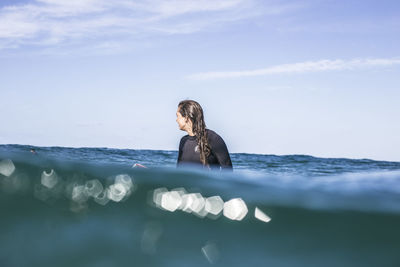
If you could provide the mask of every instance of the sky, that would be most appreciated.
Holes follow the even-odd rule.
[[[179,130],[175,120],[177,105],[183,99],[194,99],[203,106],[207,127],[221,135],[232,153],[252,153],[281,155],[302,154],[323,157],[366,158],[380,160],[400,161],[400,1],[351,0],[343,1],[317,0],[302,1],[258,0],[112,0],[0,0],[0,7],[0,144],[24,144],[42,146],[94,147],[177,150],[180,138],[186,133]]]

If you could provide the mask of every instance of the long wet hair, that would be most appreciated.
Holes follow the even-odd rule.
[[[179,113],[184,117],[192,122],[192,131],[196,138],[200,154],[200,161],[204,166],[208,166],[208,157],[211,152],[210,146],[208,142],[205,122],[202,108],[198,102],[191,100],[184,100],[179,103],[178,108]]]

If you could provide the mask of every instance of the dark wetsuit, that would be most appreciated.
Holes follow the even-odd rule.
[[[209,166],[213,169],[217,168],[228,169],[232,169],[232,164],[228,150],[226,145],[222,138],[212,130],[207,129],[207,134],[208,142],[211,148],[211,152],[208,158],[208,162]],[[186,164],[201,164],[200,157],[200,153],[198,148],[198,144],[195,136],[184,135],[181,140],[179,147],[179,152],[177,164],[178,166]]]

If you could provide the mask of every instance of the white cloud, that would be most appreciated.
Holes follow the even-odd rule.
[[[229,23],[242,20],[259,15],[263,12],[269,13],[258,8],[258,0],[141,0],[137,1],[123,0],[32,0],[25,4],[7,6],[0,8],[0,49],[15,49],[23,46],[48,47],[59,45],[64,46],[81,44],[83,46],[90,40],[90,46],[97,40],[103,44],[109,37],[114,43],[120,36],[122,41],[128,37],[133,37],[143,34],[182,34],[193,33]],[[271,13],[283,12],[287,8],[278,4],[271,4],[268,8]]]
[[[179,15],[187,13],[201,12],[208,11],[217,11],[224,10],[237,7],[241,4],[247,1],[239,0],[216,1],[214,0],[177,0],[164,1],[154,0],[145,1],[141,7],[153,13],[156,13],[164,17]]]
[[[297,63],[277,65],[270,67],[261,69],[237,71],[206,72],[193,74],[186,78],[197,80],[205,80],[223,78],[236,78],[254,76],[259,76],[279,74],[307,73],[312,72],[336,71],[345,70],[354,70],[366,68],[391,66],[400,64],[400,58],[378,58],[374,59],[361,59],[343,60],[339,59],[335,60],[330,60],[310,61]]]

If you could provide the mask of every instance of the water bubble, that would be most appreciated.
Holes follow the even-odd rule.
[[[186,194],[187,194],[187,192],[184,188],[180,187],[181,188],[177,188],[170,190],[173,191],[177,192],[180,196],[181,200],[181,204],[180,205],[177,209],[181,210],[183,208],[184,204],[183,199],[182,201],[182,197]]]
[[[211,197],[208,197],[205,202],[205,209],[208,213],[212,215],[217,216],[222,212],[224,206],[224,202],[221,198],[220,196],[215,196]]]
[[[85,183],[85,190],[88,196],[96,197],[103,191],[103,187],[100,181],[96,179],[92,180],[90,180]]]
[[[203,208],[204,208],[205,204],[205,200],[200,193],[193,193],[194,197],[192,202],[190,206],[190,209],[195,213],[200,213]]]
[[[204,209],[205,205],[205,199],[198,193],[194,193],[188,194],[184,188],[177,188],[169,191],[165,188],[158,188],[153,191],[153,202],[157,207],[173,212],[177,210],[182,210],[189,213],[192,213],[202,218],[204,217],[209,213]]]
[[[109,187],[108,194],[108,198],[113,201],[115,202],[119,202],[125,197],[126,193],[127,193],[126,188],[124,185],[117,183],[119,184],[114,184],[110,186]]]
[[[182,200],[181,209],[184,211],[188,213],[192,213],[202,218],[207,215],[207,213],[204,209],[205,204],[205,200],[200,193],[189,193],[191,194],[186,194],[182,196]]]
[[[161,206],[161,201],[162,195],[166,192],[168,192],[169,191],[165,188],[158,188],[153,191],[153,202],[159,209]]]
[[[77,185],[73,187],[71,199],[75,202],[79,203],[83,203],[87,201],[88,199],[88,195],[86,194],[85,187],[84,185]]]
[[[51,171],[48,173],[45,171],[44,170],[41,176],[41,184],[50,189],[52,188],[58,183],[59,179],[56,173],[52,168]]]
[[[260,220],[267,223],[268,222],[272,219],[262,211],[256,207],[255,210],[255,217]]]
[[[125,174],[120,174],[115,177],[115,180],[113,188],[110,190],[116,190],[119,192],[112,192],[115,193],[112,197],[114,198],[111,200],[118,199],[119,199],[119,195],[118,197],[115,197],[116,195],[123,194],[123,195],[122,199],[118,200],[117,201],[126,200],[131,194],[134,190],[134,185],[132,179],[129,175]],[[125,189],[121,189],[122,186]]]
[[[125,187],[127,192],[128,192],[132,191],[134,187],[132,179],[129,175],[125,174],[120,174],[116,176],[115,180],[115,184],[121,184]]]
[[[206,217],[208,214],[209,213],[205,210],[204,205],[203,207],[200,211],[196,212],[192,212],[192,214],[196,215],[197,217],[202,218]]]
[[[181,187],[177,188],[175,188],[170,191],[175,191],[179,193],[181,197],[182,196],[184,195],[187,194],[187,190],[186,192],[185,188]]]
[[[213,264],[217,262],[219,258],[219,252],[218,248],[215,243],[211,242],[207,242],[205,246],[203,246],[201,250],[203,254],[209,262],[209,263]]]
[[[11,175],[15,171],[15,167],[13,163],[10,159],[5,159],[1,161],[0,162],[0,174],[1,174],[7,177]]]
[[[162,234],[163,230],[162,226],[160,223],[156,222],[150,222],[146,224],[145,229],[142,236],[141,243],[141,248],[144,253],[148,254],[153,255],[156,253],[158,241]]]
[[[195,201],[195,196],[192,192],[192,194],[186,194],[182,196],[182,201],[181,208],[184,212],[191,213],[192,211],[191,207],[193,202]]]
[[[179,193],[175,191],[170,191],[172,192],[166,192],[162,194],[161,201],[161,206],[162,208],[171,212],[173,212],[180,207],[181,203],[182,203],[182,199]]]
[[[19,192],[24,192],[28,190],[29,188],[30,181],[29,177],[25,174],[20,172],[20,174],[16,170],[12,175],[3,177],[0,181],[2,191],[11,194]]]
[[[101,193],[94,197],[94,201],[99,204],[104,206],[105,205],[109,202],[108,193],[108,189],[105,189],[105,190],[101,192]]]
[[[230,199],[229,201],[224,203],[223,215],[228,218],[232,220],[236,220],[240,221],[241,220],[245,217],[248,212],[247,206],[246,205],[244,201],[240,198]]]
[[[239,198],[233,199],[225,203],[220,196],[214,196],[205,198],[199,193],[189,193],[183,188],[177,188],[170,191],[165,188],[157,188],[152,193],[152,202],[149,204],[155,204],[156,207],[173,212],[177,210],[181,210],[188,213],[191,213],[201,218],[208,217],[212,219],[215,219],[219,217],[223,211],[224,216],[232,220],[242,220],[248,212],[247,206],[243,200]]]
[[[80,185],[76,182],[67,182],[66,186],[65,187],[65,193],[64,191],[65,196],[69,199],[72,199],[72,192],[75,186]]]

